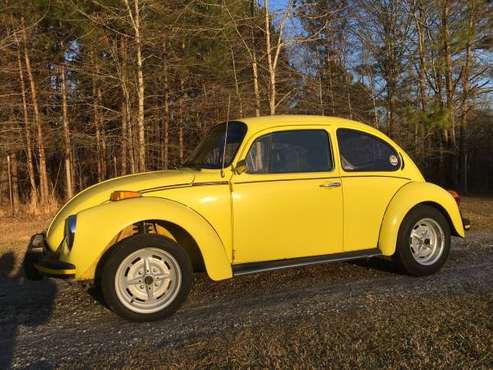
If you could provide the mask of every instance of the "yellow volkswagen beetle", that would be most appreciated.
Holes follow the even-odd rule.
[[[401,148],[386,136],[372,127],[346,119],[316,116],[272,116],[236,120],[214,126],[181,169],[151,172],[120,177],[97,184],[79,193],[58,212],[45,233],[32,236],[25,262],[26,274],[34,279],[43,275],[83,280],[94,279],[100,287],[107,305],[118,314],[130,320],[145,321],[169,316],[184,302],[191,288],[193,271],[205,270],[210,278],[217,281],[239,275],[311,264],[390,255],[405,273],[417,276],[435,273],[445,262],[449,251],[451,234],[462,237],[470,222],[461,217],[456,194],[426,182],[417,167]]]

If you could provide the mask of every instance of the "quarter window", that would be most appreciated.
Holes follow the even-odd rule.
[[[319,172],[330,171],[332,168],[332,158],[330,149],[329,138],[327,132],[323,130],[292,130],[271,133],[263,136],[255,140],[250,149],[246,159],[247,169],[247,173],[288,173],[311,172]]]
[[[347,129],[337,129],[337,135],[342,166],[345,171],[394,171],[400,168],[401,163],[398,154],[391,146],[381,139],[370,134],[355,130]]]

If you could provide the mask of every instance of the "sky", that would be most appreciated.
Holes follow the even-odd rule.
[[[272,8],[277,10],[285,8],[288,2],[288,0],[270,0],[270,3]]]

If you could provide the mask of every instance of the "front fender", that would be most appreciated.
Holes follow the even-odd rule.
[[[464,229],[459,208],[456,202],[450,193],[435,184],[424,182],[410,182],[402,187],[394,196],[387,207],[381,226],[379,238],[379,248],[383,255],[391,256],[395,253],[399,228],[404,218],[412,208],[421,203],[428,203],[436,205],[446,213],[451,223],[452,232],[459,236],[464,237]]]
[[[212,226],[199,214],[192,209],[180,203],[168,199],[152,197],[144,197],[113,202],[108,202],[81,212],[77,214],[77,224],[73,247],[64,260],[76,266],[76,280],[93,279],[98,261],[108,249],[116,235],[126,227],[143,220],[158,220],[167,221],[178,225],[185,229],[195,240],[201,252],[208,275],[212,280],[220,280],[232,277],[231,261],[229,261],[222,241]]]

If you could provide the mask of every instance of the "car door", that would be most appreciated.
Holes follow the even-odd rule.
[[[258,134],[248,142],[242,155],[246,162],[246,171],[232,176],[233,238],[233,260],[235,264],[251,262],[267,261],[328,254],[342,251],[342,189],[339,174],[334,164],[329,131],[322,127],[304,127],[278,128]]]
[[[377,248],[381,223],[386,209],[393,196],[404,185],[411,180],[403,175],[401,157],[397,150],[387,141],[370,133],[358,130],[343,128],[338,128],[337,133],[337,142],[339,151],[341,167],[341,175],[344,192],[344,251],[346,252]]]

